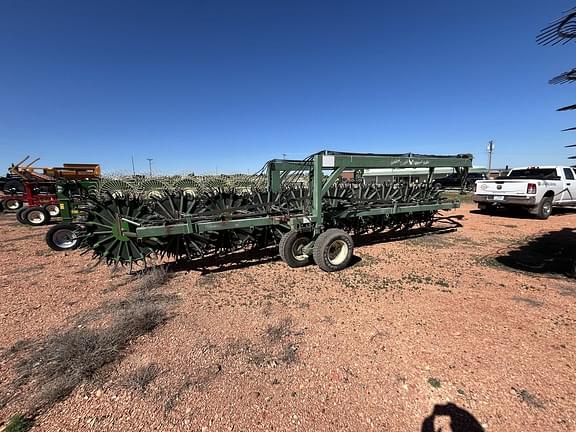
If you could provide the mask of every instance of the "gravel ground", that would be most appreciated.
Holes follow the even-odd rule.
[[[49,406],[35,419],[34,431],[190,430],[215,431],[301,430],[470,431],[576,431],[576,283],[562,274],[568,268],[573,232],[565,227],[576,227],[576,212],[563,212],[544,221],[513,215],[481,216],[468,204],[446,216],[462,216],[458,230],[445,229],[430,235],[396,239],[357,247],[355,265],[341,272],[326,274],[314,266],[292,270],[272,256],[219,267],[180,266],[166,283],[153,290],[178,298],[169,305],[167,323],[128,343],[121,356],[76,387],[66,398]],[[107,325],[107,307],[134,297],[140,282],[122,270],[114,273],[103,265],[93,269],[89,254],[51,252],[42,240],[47,228],[20,226],[11,214],[0,215],[0,346],[4,352],[20,341],[39,341],[70,328]],[[0,411],[0,423],[15,413],[25,411],[39,389],[32,380],[25,395],[8,401]],[[15,376],[13,360],[0,357],[0,395],[8,393]]]

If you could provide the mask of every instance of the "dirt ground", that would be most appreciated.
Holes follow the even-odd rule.
[[[565,211],[543,221],[517,215],[481,215],[469,204],[447,214],[456,222],[436,224],[443,228],[429,235],[416,235],[365,243],[355,249],[355,265],[341,272],[328,274],[313,266],[291,270],[273,256],[205,268],[180,264],[158,291],[178,299],[170,304],[167,322],[124,346],[121,356],[76,386],[67,397],[47,407],[35,420],[33,431],[134,431],[138,430],[261,431],[366,431],[576,431],[576,281],[565,276],[576,242],[571,228],[576,226],[576,212]],[[69,328],[81,328],[92,317],[106,324],[105,307],[131,297],[139,281],[122,270],[114,273],[103,264],[93,269],[90,254],[52,252],[44,242],[45,227],[20,226],[11,214],[0,215],[0,347],[4,353],[25,341],[38,341]],[[27,392],[0,405],[0,425],[19,412],[24,412],[36,392],[41,392],[37,381],[30,381]],[[0,357],[0,390],[9,396],[14,380],[14,362],[5,356]]]

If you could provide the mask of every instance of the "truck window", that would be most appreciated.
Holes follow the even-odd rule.
[[[528,168],[524,169],[515,169],[510,171],[507,178],[530,179],[534,179],[551,180],[558,179],[558,175],[555,168]]]
[[[564,168],[564,174],[566,179],[569,180],[574,180],[574,175],[572,169],[568,168]]]

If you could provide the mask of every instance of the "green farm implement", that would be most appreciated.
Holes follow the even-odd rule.
[[[199,182],[186,188],[173,188],[145,196],[132,193],[104,193],[90,199],[81,244],[97,258],[113,265],[143,263],[152,255],[191,259],[215,255],[221,255],[244,249],[278,246],[281,258],[291,267],[302,267],[313,260],[324,271],[338,271],[349,264],[354,246],[351,235],[388,230],[403,230],[431,225],[436,211],[460,207],[458,200],[444,200],[431,182],[435,168],[451,167],[462,173],[464,179],[473,159],[471,155],[442,156],[407,154],[398,155],[345,153],[322,151],[303,160],[270,160],[259,174],[244,177],[232,185],[203,185]],[[425,167],[429,170],[428,181],[417,183],[391,181],[379,184],[364,184],[361,175],[364,170],[378,168],[408,168]],[[344,180],[344,173],[355,173],[354,180]]]

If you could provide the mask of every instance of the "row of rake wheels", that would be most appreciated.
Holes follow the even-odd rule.
[[[294,189],[275,194],[264,192],[237,193],[233,191],[218,190],[199,196],[182,192],[165,192],[161,196],[150,198],[128,195],[122,197],[110,194],[106,197],[93,199],[90,206],[89,217],[83,224],[60,224],[51,228],[46,237],[47,244],[54,250],[69,250],[81,245],[96,258],[112,265],[123,265],[144,264],[151,255],[162,258],[169,257],[178,260],[224,255],[238,250],[261,249],[277,245],[281,258],[291,267],[302,267],[314,261],[322,270],[330,272],[340,270],[348,266],[353,255],[354,245],[351,234],[365,234],[371,232],[406,230],[416,225],[422,226],[431,223],[434,212],[422,212],[411,214],[362,218],[343,218],[338,216],[353,200],[339,200],[336,192],[328,199],[326,211],[326,230],[314,238],[309,232],[291,231],[281,226],[254,227],[247,229],[233,229],[196,234],[176,235],[163,235],[140,239],[118,227],[125,222],[137,226],[166,226],[180,223],[184,217],[190,217],[194,220],[218,220],[223,217],[230,218],[267,214],[288,214],[292,211],[301,213],[307,202],[306,189]],[[367,193],[385,192],[367,188]],[[334,190],[341,194],[349,194],[348,190]],[[369,200],[373,196],[361,197]]]

